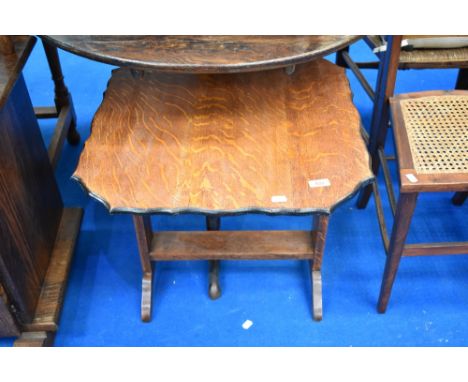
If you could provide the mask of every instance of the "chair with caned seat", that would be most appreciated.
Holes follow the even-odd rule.
[[[378,305],[378,311],[382,313],[386,311],[397,270],[402,256],[411,256],[445,254],[468,254],[468,242],[405,244],[411,220],[419,193],[424,192],[468,192],[468,91],[431,91],[399,95],[391,99],[390,103],[400,179],[400,195],[398,201],[390,240],[384,237],[387,257]]]
[[[355,62],[351,59],[348,47],[337,53],[337,65],[350,68],[357,76],[365,91],[375,103],[373,115],[370,129],[369,148],[372,159],[374,174],[378,172],[380,165],[383,166],[384,175],[387,179],[387,160],[394,157],[388,157],[383,154],[383,146],[385,145],[386,129],[389,116],[388,111],[388,98],[392,96],[395,84],[397,69],[459,69],[455,90],[468,90],[468,36],[384,36],[370,35],[365,38],[366,43],[375,53],[378,60],[365,62]],[[376,69],[379,68],[378,81],[375,93],[367,82],[360,69]],[[358,201],[358,207],[363,208],[367,205],[371,192],[371,185],[361,191]],[[466,200],[468,193],[464,192],[457,192],[452,199],[453,204],[460,206]],[[390,196],[392,205],[394,197]]]

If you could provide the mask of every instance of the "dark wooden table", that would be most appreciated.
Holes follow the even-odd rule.
[[[37,345],[50,344],[58,325],[58,320],[68,272],[83,211],[79,208],[64,208],[47,150],[44,145],[32,104],[22,74],[22,70],[29,56],[36,39],[28,36],[0,36],[0,336],[17,336],[24,333],[16,345]]]
[[[360,36],[326,36],[317,35],[313,36],[43,36],[44,40],[60,48],[91,59],[121,67],[129,67],[143,69],[152,69],[162,71],[198,73],[215,73],[222,72],[227,73],[256,71],[270,69],[303,63],[325,56],[343,48],[358,40]]]

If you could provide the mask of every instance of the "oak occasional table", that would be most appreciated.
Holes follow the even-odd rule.
[[[348,36],[45,36],[47,42],[85,57],[119,66],[113,73],[101,105],[94,118],[92,130],[73,177],[96,199],[106,205],[111,213],[129,213],[133,216],[143,271],[141,316],[145,322],[151,318],[152,261],[183,260],[211,260],[209,292],[211,298],[220,297],[218,277],[220,259],[305,259],[311,262],[313,318],[322,319],[321,266],[330,212],[342,201],[349,198],[363,185],[373,180],[368,154],[361,135],[359,114],[353,104],[350,88],[344,70],[321,58],[355,41],[358,37]],[[315,215],[312,231],[220,231],[221,216],[261,212],[270,215]],[[206,216],[207,230],[199,232],[152,232],[150,214],[200,213]]]

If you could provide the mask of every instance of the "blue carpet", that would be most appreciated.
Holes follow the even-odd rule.
[[[311,320],[310,282],[305,261],[254,261],[222,262],[221,282],[223,294],[219,300],[211,301],[207,295],[207,261],[158,263],[153,290],[153,320],[149,323],[141,323],[139,310],[141,272],[131,217],[127,215],[109,215],[103,206],[87,197],[70,176],[75,167],[93,116],[100,102],[112,67],[60,52],[66,82],[72,94],[78,118],[78,127],[83,139],[79,147],[65,146],[57,171],[57,176],[65,205],[78,205],[86,209],[73,262],[56,341],[57,346],[346,346],[463,346],[468,344],[468,256],[445,256],[403,259],[395,284],[387,313],[382,315],[375,311],[385,259],[372,199],[366,210],[355,209],[355,198],[342,205],[332,215],[323,263],[323,288],[324,320],[318,323]],[[458,209],[450,204],[450,194],[421,194],[409,238],[409,242],[430,241],[466,240],[468,236],[466,225],[468,203]],[[34,105],[51,105],[53,101],[53,87],[40,41],[36,46],[25,70],[25,77]],[[457,70],[411,70],[399,72],[396,92],[454,88]],[[311,229],[311,217],[271,217],[258,215],[222,218],[222,229]],[[161,230],[204,230],[204,219],[200,215],[153,216],[154,228]],[[367,127],[371,116],[371,103],[350,72],[349,76],[356,104]],[[362,42],[351,48],[354,58],[368,58],[373,56]],[[45,142],[50,140],[55,121],[40,120]],[[374,84],[377,72],[368,70],[365,75]],[[254,323],[250,329],[244,330],[241,325],[248,319]],[[13,339],[2,339],[0,345],[10,346]]]

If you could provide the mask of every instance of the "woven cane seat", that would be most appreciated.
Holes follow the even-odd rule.
[[[434,49],[416,49],[408,51],[403,49],[400,53],[399,62],[399,68],[402,69],[439,68],[468,68],[468,47],[460,47],[456,48]],[[381,46],[383,42],[379,36],[367,36],[371,44],[375,47]],[[362,63],[361,64],[366,67],[378,67],[378,62]],[[412,37],[410,36],[403,36],[403,38]]]
[[[239,74],[198,75],[149,72],[137,75],[126,69],[114,70],[103,101],[93,121],[91,135],[86,144],[74,176],[94,197],[104,203],[112,212],[159,212],[172,213],[191,212],[229,214],[249,212],[292,213],[330,212],[336,204],[354,194],[361,185],[372,180],[368,154],[360,132],[360,118],[353,102],[345,70],[323,59],[297,66],[291,75],[283,69]]]
[[[454,91],[450,92],[430,92],[416,93],[398,96],[391,100],[397,148],[401,170],[413,172],[416,176],[416,180],[410,176],[415,184],[421,179],[432,179],[434,184],[461,183],[468,181],[468,91]],[[403,183],[407,176],[403,174]]]

